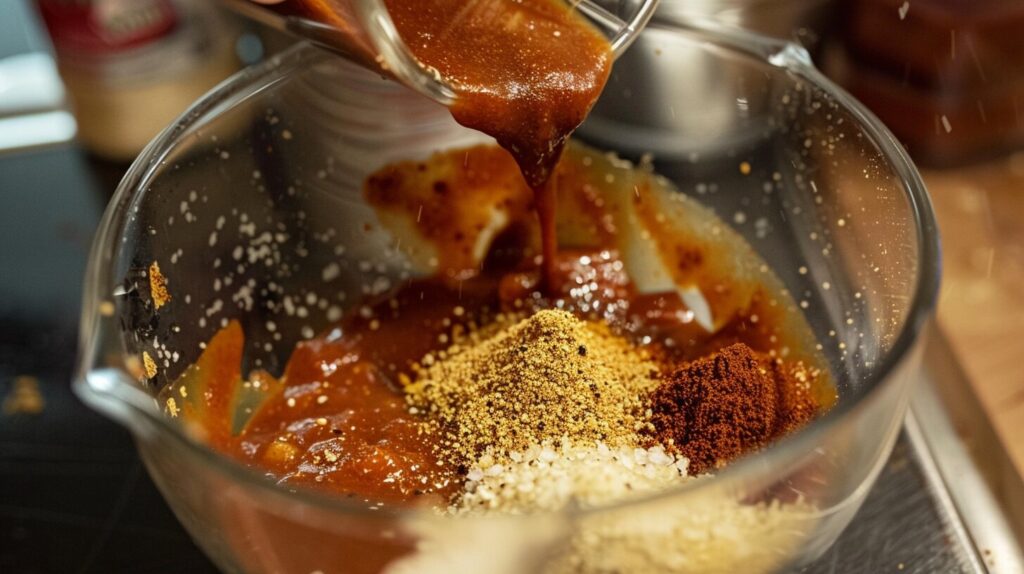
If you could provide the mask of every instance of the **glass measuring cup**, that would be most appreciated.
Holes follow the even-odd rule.
[[[209,449],[163,412],[158,392],[197,359],[203,345],[229,316],[245,325],[249,360],[272,372],[279,370],[296,342],[330,326],[332,313],[356,307],[363,286],[401,274],[403,263],[360,192],[363,179],[383,164],[482,141],[484,136],[456,125],[444,108],[344,61],[304,44],[238,75],[196,104],[146,149],[126,176],[106,213],[92,250],[86,281],[76,390],[90,405],[130,427],[150,474],[197,543],[227,572],[537,572],[558,562],[582,532],[611,527],[624,537],[588,553],[610,572],[776,572],[813,561],[834,541],[862,503],[895,441],[914,376],[919,334],[934,305],[939,269],[936,225],[920,176],[890,133],[865,109],[819,74],[800,48],[713,26],[651,25],[631,51],[628,69],[649,71],[614,79],[578,138],[634,159],[653,151],[655,169],[683,194],[717,213],[724,229],[707,239],[740,234],[785,284],[823,347],[839,386],[839,402],[832,411],[792,436],[709,477],[640,499],[596,507],[512,516],[441,519],[421,510],[371,511],[323,493],[286,487]],[[689,520],[680,536],[690,559],[641,569],[616,564],[633,542],[658,536],[666,514]],[[158,310],[149,301],[146,273],[158,261],[172,299]],[[430,544],[459,562],[432,568],[402,562]],[[730,509],[742,512],[785,507],[774,522],[722,523]],[[304,312],[291,315],[275,303],[280,292],[301,292]],[[686,64],[688,82],[663,83]],[[145,355],[149,354],[157,376],[147,377]],[[667,219],[688,217],[677,210],[664,213]]]
[[[296,34],[320,46],[341,54],[363,66],[390,76],[427,97],[446,106],[452,105],[456,93],[438,73],[421,64],[404,43],[389,14],[384,0],[329,0],[325,2],[336,16],[328,23],[316,21],[297,15],[272,11],[268,6],[284,6],[297,0],[272,1],[263,0],[258,4],[250,0],[224,0],[230,7],[243,14],[273,27]],[[616,58],[625,51],[648,22],[658,4],[658,0],[565,0],[608,38]]]

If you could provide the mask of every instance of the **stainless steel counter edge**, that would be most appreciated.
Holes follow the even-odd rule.
[[[936,502],[947,511],[950,529],[973,554],[970,558],[976,571],[1003,574],[1024,574],[1024,553],[1022,547],[1024,484],[1019,476],[940,330],[935,328],[928,335],[921,383],[916,387],[905,427],[923,471],[935,489]]]

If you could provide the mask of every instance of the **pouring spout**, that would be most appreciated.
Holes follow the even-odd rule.
[[[144,436],[155,428],[149,421],[154,417],[161,417],[154,398],[139,389],[127,373],[118,369],[108,367],[87,371],[76,378],[72,386],[74,393],[87,405],[121,424],[137,435]]]

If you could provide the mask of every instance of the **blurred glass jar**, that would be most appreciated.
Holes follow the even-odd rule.
[[[98,156],[117,161],[129,161],[176,116],[194,100],[235,71],[239,65],[233,49],[233,35],[208,2],[176,0],[37,0],[38,8],[51,37],[60,71],[78,124],[78,138],[83,145]]]
[[[917,162],[939,167],[955,166],[1024,148],[1024,34],[1024,1],[980,0],[969,2],[951,2],[943,0],[857,0],[846,3],[838,49],[829,52],[827,72],[874,111],[906,146]]]

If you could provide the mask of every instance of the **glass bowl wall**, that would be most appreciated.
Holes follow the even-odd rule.
[[[319,332],[368,293],[386,290],[407,272],[407,264],[360,194],[364,177],[386,163],[487,139],[452,122],[445,109],[310,46],[301,45],[226,82],[195,105],[142,153],[114,196],[94,245],[87,283],[76,389],[84,400],[130,427],[150,473],[193,538],[225,571],[238,572],[500,572],[533,572],[544,568],[692,572],[771,572],[808,562],[823,552],[853,516],[887,457],[902,421],[916,360],[916,338],[933,305],[938,273],[937,232],[921,181],[903,151],[875,118],[817,73],[799,48],[712,26],[672,27],[651,25],[617,64],[606,93],[577,137],[591,145],[632,159],[653,158],[654,169],[714,212],[744,238],[780,277],[819,340],[837,381],[840,400],[829,414],[774,446],[679,490],[603,508],[501,518],[444,520],[424,511],[374,513],[314,492],[291,492],[203,447],[164,414],[156,394],[200,356],[202,344],[229,320],[239,320],[246,334],[245,368],[280,373],[295,342]],[[158,309],[147,286],[154,261],[167,278],[171,300]],[[643,557],[635,542],[660,537],[684,550]]]

